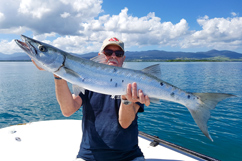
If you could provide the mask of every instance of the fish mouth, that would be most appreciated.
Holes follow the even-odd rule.
[[[31,39],[23,35],[21,35],[21,37],[23,41],[22,41],[15,39],[16,44],[21,48],[31,57],[34,55],[37,55],[37,52],[35,48],[30,42]]]

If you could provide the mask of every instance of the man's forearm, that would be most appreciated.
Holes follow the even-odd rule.
[[[68,85],[66,81],[62,79],[55,79],[55,87],[56,97],[59,104],[62,112],[64,116],[68,117],[72,115],[72,114],[78,110],[78,107],[79,106],[75,105],[75,101],[74,101],[71,93],[69,89]]]
[[[136,116],[136,114],[139,108],[139,105],[135,103],[132,102],[131,104],[127,105],[126,105],[122,103],[120,104],[119,115],[119,121],[120,125],[124,128],[128,128],[135,118]]]

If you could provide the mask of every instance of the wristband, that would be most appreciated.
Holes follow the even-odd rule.
[[[121,97],[121,102],[125,105],[129,105],[133,102],[131,102],[127,100],[123,100]]]
[[[57,77],[54,76],[54,79],[59,80],[61,80],[63,78]]]

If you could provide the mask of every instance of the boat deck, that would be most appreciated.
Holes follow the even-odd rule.
[[[0,161],[18,161],[22,160],[27,161],[74,161],[78,152],[81,140],[81,120],[54,120],[52,121],[43,121],[24,124],[20,125],[16,125],[0,129],[0,149],[1,153],[0,157]],[[165,141],[150,135],[140,132],[139,137],[139,145],[147,161],[179,161],[184,160],[188,161],[201,160],[217,160],[195,152]],[[152,146],[153,144],[157,144],[157,146]],[[155,140],[156,142],[150,143]]]

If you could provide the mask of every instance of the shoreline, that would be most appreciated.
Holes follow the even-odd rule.
[[[213,59],[173,59],[169,60],[161,59],[146,59],[148,60],[144,59],[128,59],[124,61],[127,62],[242,62],[242,59],[231,59],[221,60],[217,59],[219,60]],[[0,62],[31,62],[31,60],[0,60]]]

